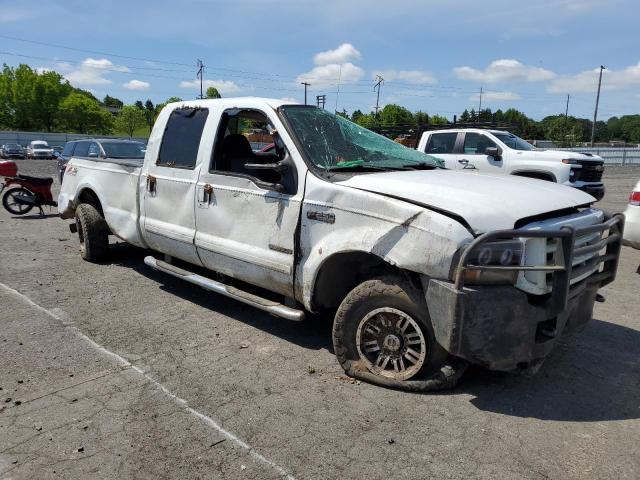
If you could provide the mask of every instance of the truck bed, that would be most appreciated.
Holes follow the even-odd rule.
[[[59,196],[59,211],[63,218],[68,217],[70,202],[79,203],[78,199],[74,195],[80,196],[84,190],[84,185],[91,186],[91,189],[99,199],[102,206],[105,219],[113,234],[126,242],[143,247],[145,246],[138,227],[139,210],[138,185],[143,159],[122,158],[114,159],[100,159],[72,158],[69,162]],[[75,166],[76,172],[68,169]]]

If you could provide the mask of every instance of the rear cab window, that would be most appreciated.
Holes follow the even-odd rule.
[[[71,156],[73,155],[74,149],[76,145],[76,142],[67,142],[62,152],[62,155],[66,157]]]
[[[454,150],[458,133],[456,132],[449,132],[445,133],[437,133],[430,135],[425,154],[426,153],[431,154],[449,154],[454,153]]]
[[[184,108],[178,108],[172,111],[166,125],[158,157],[155,165],[173,168],[194,169],[196,162],[202,134],[208,114],[208,109],[196,107],[188,107]]]

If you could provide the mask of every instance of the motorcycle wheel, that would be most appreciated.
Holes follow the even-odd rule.
[[[2,199],[2,202],[5,209],[12,214],[17,215],[22,215],[26,214],[32,210],[33,205],[24,204],[17,201],[15,197],[22,195],[27,196],[34,194],[28,190],[24,188],[12,188],[7,190]]]

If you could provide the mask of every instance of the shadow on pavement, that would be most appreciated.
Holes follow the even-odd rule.
[[[164,291],[216,313],[227,316],[282,339],[308,349],[316,350],[325,349],[333,353],[333,347],[331,337],[332,319],[328,316],[307,316],[307,320],[300,322],[295,322],[270,315],[258,309],[212,292],[208,292],[201,288],[164,273],[156,271],[144,264],[143,260],[146,255],[153,255],[161,259],[161,254],[141,249],[124,243],[111,244],[111,259],[108,263],[116,264],[130,268],[142,275],[159,283],[159,288]],[[206,273],[190,267],[196,273]]]
[[[30,213],[23,216],[12,216],[11,218],[15,220],[40,220],[50,218],[57,217],[60,216],[56,213],[46,214],[42,215],[38,214],[39,213],[33,214]]]
[[[512,416],[545,420],[584,422],[591,421],[610,421],[635,418],[640,418],[640,332],[626,327],[594,319],[583,331],[561,342],[547,360],[536,376],[528,377],[495,373],[477,367],[469,370],[454,393],[472,394],[475,398],[470,402],[480,410]]]

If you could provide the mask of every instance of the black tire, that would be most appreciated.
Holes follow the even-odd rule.
[[[98,262],[107,258],[108,252],[108,234],[109,230],[103,217],[93,205],[82,203],[76,209],[75,218],[77,227],[77,231],[80,242],[80,247],[81,257],[85,260],[91,262]]]
[[[16,204],[12,197],[19,195],[33,195],[33,193],[26,189],[21,187],[13,188],[6,191],[2,199],[3,207],[9,212],[14,215],[23,215],[28,213],[33,209],[33,205]]]
[[[340,364],[347,374],[357,376],[357,372],[369,372],[380,378],[381,382],[400,382],[420,380],[432,375],[445,366],[449,356],[447,352],[435,341],[432,327],[426,304],[421,292],[408,281],[398,276],[389,275],[366,281],[355,287],[345,298],[337,310],[333,327],[333,341],[335,354]],[[361,357],[357,341],[359,324],[370,314],[384,308],[401,312],[413,319],[420,329],[426,345],[426,353],[421,367],[407,378],[389,378],[375,369],[364,353]],[[394,372],[384,372],[388,375],[395,375]],[[402,342],[401,353],[406,342]],[[381,354],[385,352],[385,347],[382,347]]]

